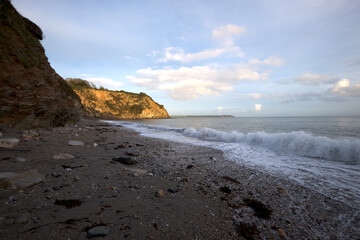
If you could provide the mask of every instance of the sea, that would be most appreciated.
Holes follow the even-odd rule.
[[[292,181],[329,197],[345,203],[360,210],[360,117],[256,117],[252,118],[240,117],[176,117],[171,119],[154,119],[130,121],[106,121],[113,124],[120,125],[138,131],[143,136],[163,139],[171,141],[214,148],[222,151],[225,161],[231,161],[237,163],[239,167],[244,165],[272,175]]]

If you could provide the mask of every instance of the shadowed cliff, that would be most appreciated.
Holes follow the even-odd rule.
[[[20,15],[8,0],[0,0],[0,105],[0,123],[7,125],[26,128],[31,127],[51,127],[63,125],[67,122],[76,122],[83,113],[83,109],[79,98],[65,81],[53,69],[50,65],[46,56],[45,51],[40,42],[43,38],[42,30],[35,24],[28,19]]]

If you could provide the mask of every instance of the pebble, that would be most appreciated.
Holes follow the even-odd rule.
[[[61,153],[57,155],[54,155],[52,158],[57,160],[62,159],[72,159],[76,157],[68,153]]]
[[[114,156],[113,161],[119,162],[123,164],[130,165],[136,164],[137,162],[134,158],[130,157],[115,157]]]
[[[110,230],[111,229],[105,226],[96,226],[96,227],[89,229],[87,233],[87,237],[90,238],[103,236],[107,236],[109,234]]]
[[[1,139],[0,140],[0,147],[5,148],[13,148],[17,146],[20,142],[20,140],[16,138],[3,138]]]
[[[97,147],[98,145],[99,144],[95,143],[94,142],[93,147]]]
[[[158,189],[155,193],[156,197],[161,198],[163,198],[165,195],[164,191],[162,189]]]
[[[24,162],[27,160],[24,158],[18,157],[17,159],[16,157],[14,161],[19,162]]]
[[[73,146],[84,146],[85,145],[82,141],[70,140],[68,141],[68,145]]]
[[[283,238],[286,238],[286,234],[284,230],[281,228],[279,228],[278,231],[279,236]]]

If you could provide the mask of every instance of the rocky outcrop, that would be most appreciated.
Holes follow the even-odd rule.
[[[105,119],[133,119],[156,118],[169,118],[168,112],[166,110],[163,105],[156,103],[151,97],[144,93],[139,94],[122,91],[111,91],[102,88],[98,89],[93,85],[86,81],[81,79],[66,79],[69,84],[79,96],[88,116]]]
[[[28,127],[50,127],[62,125],[69,121],[77,121],[81,115],[83,111],[79,98],[69,86],[52,68],[49,63],[44,50],[39,40],[43,39],[43,34],[40,28],[28,19],[21,16],[11,4],[9,0],[1,0],[0,3],[0,104],[0,123],[13,126]]]

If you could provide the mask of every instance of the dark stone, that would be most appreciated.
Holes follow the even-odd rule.
[[[231,193],[231,189],[229,187],[223,186],[224,187],[220,187],[219,189],[222,193],[223,192],[227,194],[230,194]]]
[[[169,192],[175,194],[176,192],[176,191],[170,188],[166,190]]]
[[[62,205],[66,207],[67,208],[72,208],[76,206],[80,206],[82,202],[79,200],[75,199],[71,199],[69,200],[57,200],[53,203],[56,205]]]
[[[187,166],[187,169],[191,169],[195,166],[193,165],[191,165],[191,164]]]
[[[98,237],[103,236],[103,237],[108,235],[110,231],[110,228],[109,228],[105,226],[97,226],[95,227],[94,227],[88,230],[87,235],[88,238]]]
[[[243,200],[245,204],[245,206],[251,207],[254,211],[255,212],[254,215],[260,218],[267,219],[269,219],[272,213],[272,209],[270,209],[270,208],[259,201],[254,199],[247,199],[247,198]]]
[[[130,157],[115,157],[114,156],[113,161],[119,162],[123,164],[130,165],[136,164],[137,162],[134,158]]]

